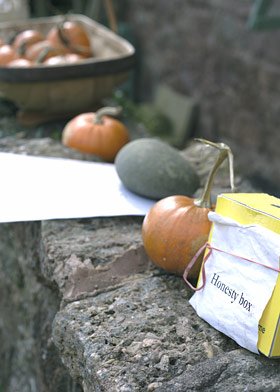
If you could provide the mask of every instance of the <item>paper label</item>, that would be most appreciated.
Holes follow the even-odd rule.
[[[210,211],[208,218],[214,223],[211,241],[211,245],[228,253],[213,249],[205,265],[206,283],[203,289],[195,293],[189,301],[199,316],[215,328],[233,339],[241,346],[253,352],[258,353],[257,345],[258,337],[258,325],[264,309],[270,298],[278,277],[278,272],[266,267],[243,259],[239,256],[279,269],[280,239],[279,235],[259,225],[242,225],[230,218],[225,217]]]

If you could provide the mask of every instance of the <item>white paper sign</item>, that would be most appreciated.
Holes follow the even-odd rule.
[[[131,215],[145,215],[156,201],[141,197],[126,189],[122,184],[116,172],[114,164],[99,163],[56,158],[47,158],[6,153],[0,153],[0,181],[1,185],[0,200],[0,222],[27,221],[53,219],[91,217]]]
[[[205,265],[206,283],[203,289],[195,293],[189,301],[199,316],[217,329],[233,339],[241,346],[253,352],[258,353],[257,345],[258,337],[258,325],[264,309],[270,298],[278,276],[278,272],[235,256],[226,254],[217,250],[213,250]],[[242,225],[230,218],[223,217],[216,213],[210,212],[208,217],[214,224],[211,242],[212,246],[225,251],[278,269],[279,265],[280,245],[280,236],[269,230],[258,225]]]

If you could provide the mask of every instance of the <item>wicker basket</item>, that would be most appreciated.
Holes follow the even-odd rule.
[[[96,106],[104,98],[110,96],[113,90],[128,78],[129,72],[134,66],[135,50],[130,43],[102,25],[83,15],[74,14],[69,16],[69,19],[78,23],[86,30],[90,38],[93,56],[79,63],[75,64],[51,66],[37,65],[31,68],[5,67],[0,67],[0,93],[2,97],[12,100],[17,104],[20,110],[51,114],[56,114],[84,111]],[[29,28],[34,28],[45,34],[49,31],[51,27],[62,20],[63,16],[50,17],[0,23],[0,38],[6,39],[13,33]]]

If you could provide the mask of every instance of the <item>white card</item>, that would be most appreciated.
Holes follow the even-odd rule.
[[[0,222],[9,222],[54,219],[109,216],[132,215],[145,215],[156,201],[139,196],[125,188],[118,177],[114,164],[90,162],[67,159],[38,157],[13,154],[9,153],[0,153],[0,181],[1,185],[0,200]]]
[[[268,268],[233,255],[237,255],[279,269],[280,239],[279,235],[259,225],[242,225],[230,218],[224,217],[211,211],[208,218],[214,223],[211,241],[212,246],[230,253],[231,255],[217,250],[212,250],[211,254],[205,264],[206,282],[204,288],[194,294],[189,301],[199,316],[215,328],[233,339],[241,346],[253,352],[258,353],[257,345],[258,337],[258,325],[264,309],[270,298],[278,277],[278,272]]]

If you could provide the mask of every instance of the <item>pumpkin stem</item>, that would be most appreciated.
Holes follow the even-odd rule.
[[[236,191],[234,184],[234,174],[233,159],[233,155],[230,147],[223,143],[215,143],[208,141],[204,139],[194,139],[196,140],[221,150],[214,166],[210,172],[201,197],[195,200],[194,203],[196,206],[204,208],[211,208],[212,205],[211,200],[211,193],[214,179],[217,171],[225,159],[228,157],[229,159],[230,183],[232,192]]]
[[[49,53],[52,52],[56,53],[58,55],[63,54],[57,48],[49,46],[46,47],[42,49],[42,50],[37,57],[35,61],[35,64],[41,64],[46,60]]]
[[[10,33],[6,41],[6,42],[8,45],[12,45],[16,37],[20,32],[21,31],[16,31],[18,32],[14,32]]]
[[[58,22],[57,29],[58,35],[60,40],[62,44],[69,48],[70,44],[69,40],[68,39],[65,35],[63,31],[64,24],[66,20],[65,18],[64,20],[59,23]]]
[[[68,21],[70,20],[69,17],[70,14],[68,13],[64,16],[63,20],[58,23],[57,26],[58,38],[59,36],[60,41],[66,48],[75,52],[83,56],[87,56],[89,53],[89,48],[79,45],[75,45],[71,43],[65,34],[64,29],[64,24]]]
[[[103,124],[103,116],[109,115],[107,116],[116,116],[120,114],[122,110],[123,109],[119,106],[116,107],[104,107],[98,110],[94,119],[93,120],[94,122],[99,124]]]
[[[27,46],[29,42],[28,39],[26,40],[24,40],[17,49],[17,54],[20,56],[24,56],[26,51],[26,46]]]

